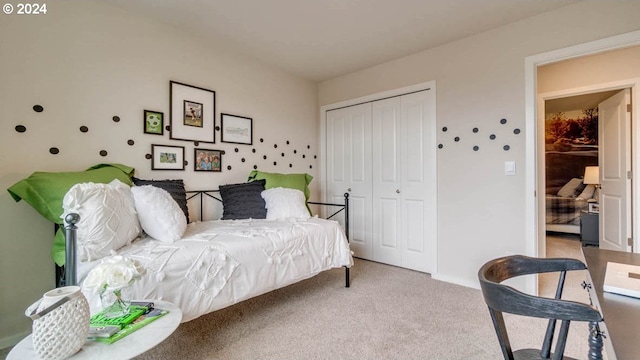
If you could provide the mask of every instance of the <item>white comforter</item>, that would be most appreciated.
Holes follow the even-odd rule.
[[[174,303],[182,309],[184,322],[244,300],[316,275],[320,272],[332,268],[352,265],[353,261],[347,240],[342,229],[336,221],[314,218],[304,220],[297,219],[281,220],[223,220],[190,223],[182,240],[172,243],[163,243],[150,238],[139,239],[118,251],[119,255],[125,255],[138,261],[145,267],[147,273],[133,284],[134,299],[160,299]],[[92,264],[79,263],[78,273],[81,280],[99,261]],[[93,308],[100,302],[96,295],[85,292]]]

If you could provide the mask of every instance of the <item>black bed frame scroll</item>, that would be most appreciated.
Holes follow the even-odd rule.
[[[56,266],[56,287],[65,286],[77,285],[76,258],[76,244],[77,228],[76,224],[80,221],[80,215],[75,213],[70,213],[65,218],[65,266],[61,267]],[[308,204],[337,207],[338,209],[325,219],[330,219],[343,211],[345,215],[345,234],[348,242],[349,240],[349,193],[344,193],[344,204],[317,202],[308,202]],[[194,191],[186,191],[188,200],[198,197],[200,211],[198,220],[203,221],[204,199],[205,195],[222,203],[222,199],[213,194],[219,194],[219,190],[196,190]],[[350,268],[345,266],[345,287],[350,287]]]

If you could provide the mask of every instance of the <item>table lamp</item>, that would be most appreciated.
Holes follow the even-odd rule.
[[[599,176],[599,167],[597,166],[588,166],[584,168],[586,169],[585,170],[583,182],[585,184],[592,184],[596,186],[596,188],[599,188],[600,181]]]

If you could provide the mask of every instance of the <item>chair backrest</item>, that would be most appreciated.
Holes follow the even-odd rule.
[[[533,258],[519,255],[515,255],[492,260],[483,265],[478,273],[480,283],[485,302],[488,306],[503,354],[505,359],[514,359],[514,357],[508,337],[502,313],[508,313],[526,316],[549,319],[547,330],[540,352],[540,359],[550,359],[556,320],[562,321],[558,338],[552,359],[562,359],[566,342],[570,321],[584,321],[596,326],[602,319],[601,315],[596,308],[590,305],[573,301],[561,300],[562,292],[566,275],[566,271],[587,269],[585,265],[580,260],[565,258]],[[517,276],[543,273],[560,272],[555,299],[535,296],[523,293],[510,286],[501,283],[506,280]]]

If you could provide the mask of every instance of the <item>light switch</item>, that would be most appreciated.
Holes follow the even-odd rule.
[[[504,165],[505,171],[505,175],[516,175],[516,165],[515,161],[505,161]]]

